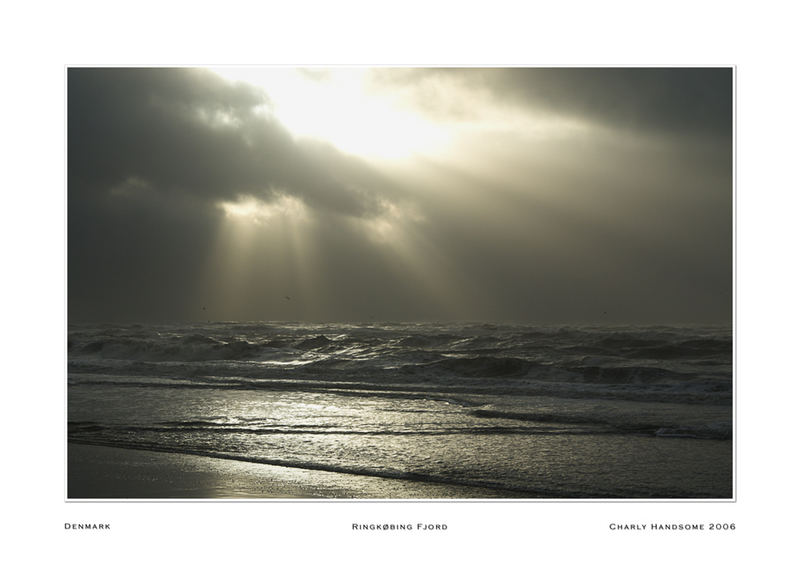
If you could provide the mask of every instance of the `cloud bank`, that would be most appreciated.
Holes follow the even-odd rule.
[[[391,96],[448,131],[453,142],[447,151],[389,164],[345,153],[324,140],[300,139],[278,120],[269,90],[226,80],[208,71],[195,69],[74,68],[68,72],[68,299],[70,320],[274,319],[333,320],[519,320],[549,322],[678,322],[731,320],[731,69],[372,69],[367,87],[376,96]],[[309,80],[332,80],[327,73],[315,72]]]

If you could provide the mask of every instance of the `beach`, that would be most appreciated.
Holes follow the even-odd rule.
[[[329,498],[350,499],[393,499],[401,496],[408,499],[461,498],[495,498],[514,495],[498,490],[480,490],[418,482],[347,474],[317,470],[306,470],[219,458],[194,455],[81,444],[70,442],[68,446],[68,499],[325,499]]]

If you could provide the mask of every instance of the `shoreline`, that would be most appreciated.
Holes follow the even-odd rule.
[[[67,442],[67,500],[104,499],[429,499],[520,498],[520,494],[506,493],[495,490],[437,484],[416,481],[349,474],[339,472],[294,468],[200,455]]]

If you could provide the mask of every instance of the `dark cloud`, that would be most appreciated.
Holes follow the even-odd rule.
[[[484,84],[503,96],[542,105],[567,114],[581,116],[616,127],[674,133],[688,132],[730,136],[732,121],[732,70],[724,68],[613,68],[540,69],[529,73],[508,70],[485,73]]]
[[[241,83],[232,85],[210,72],[194,69],[70,69],[69,74],[68,130],[70,187],[75,191],[93,190],[102,191],[133,177],[143,180],[157,191],[181,192],[207,200],[234,199],[241,194],[251,194],[270,199],[272,193],[289,193],[306,201],[310,206],[358,216],[368,214],[375,209],[375,193],[367,187],[351,184],[336,167],[346,164],[351,171],[357,168],[342,156],[332,157],[333,152],[304,148],[273,118],[257,111],[270,102],[264,93]]]
[[[463,92],[483,91],[491,94],[499,104],[519,105],[533,110],[587,120],[610,127],[655,133],[732,136],[732,70],[728,68],[431,68],[427,69],[387,69],[374,74],[374,87],[395,88],[410,88],[418,105],[432,114],[453,118],[469,116],[469,102],[447,95],[445,89],[438,88],[443,84],[454,85]]]
[[[576,118],[599,126],[580,138],[526,139],[506,131],[480,132],[461,141],[456,158],[418,157],[411,166],[386,168],[346,154],[323,142],[297,139],[271,115],[269,93],[198,69],[70,69],[68,75],[68,296],[70,319],[121,320],[196,319],[282,319],[341,320],[454,318],[562,322],[608,320],[628,322],[730,321],[732,262],[730,69],[386,69],[375,71],[372,86],[418,100],[431,115],[468,120],[482,113],[477,103]],[[310,218],[293,225],[280,218],[272,224],[234,228],[217,204],[249,196],[277,203],[283,194],[302,201]],[[237,230],[247,232],[247,247],[238,247]]]
[[[191,293],[203,271],[223,214],[216,204],[251,194],[267,202],[284,193],[300,199],[311,209],[321,214],[360,218],[377,214],[391,193],[391,184],[365,164],[321,143],[298,142],[275,120],[258,109],[270,103],[264,92],[244,84],[231,84],[210,72],[194,69],[128,69],[76,68],[68,71],[68,171],[69,303],[72,314],[89,318],[153,316],[160,318],[181,318],[193,310]]]

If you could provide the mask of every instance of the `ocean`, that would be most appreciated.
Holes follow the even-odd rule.
[[[709,326],[540,326],[521,324],[447,323],[337,323],[213,322],[201,324],[69,324],[68,333],[67,440],[76,443],[199,455],[297,469],[336,472],[355,478],[368,476],[389,479],[385,499],[406,499],[408,483],[449,487],[453,498],[638,499],[729,499],[733,497],[732,328]]]

